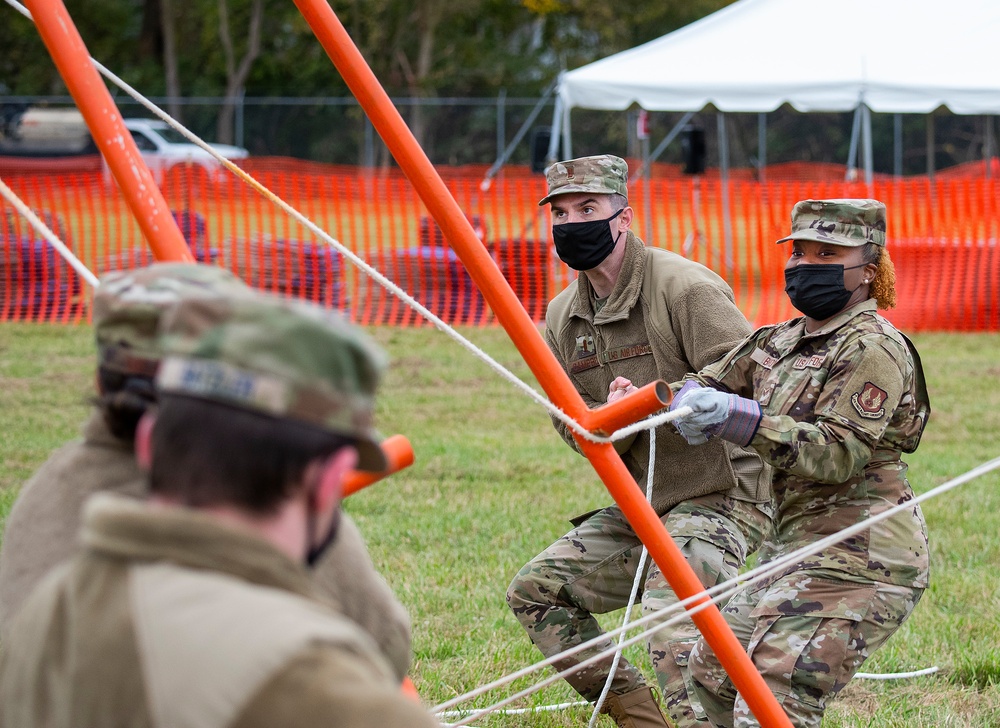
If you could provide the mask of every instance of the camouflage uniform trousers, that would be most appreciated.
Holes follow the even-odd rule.
[[[798,728],[820,727],[826,706],[863,664],[907,619],[921,597],[924,589],[893,584],[846,581],[829,570],[797,571],[757,591],[736,593],[722,613],[792,722]],[[745,728],[759,725],[705,640],[699,640],[690,654],[690,671],[697,699],[715,726]]]
[[[525,565],[508,588],[506,601],[535,644],[547,658],[600,635],[602,631],[593,614],[603,614],[626,607],[643,546],[618,507],[612,506],[596,513]],[[660,519],[706,588],[735,576],[749,553],[757,549],[771,529],[772,506],[737,500],[718,493],[683,501]],[[686,661],[699,633],[689,620],[653,634],[647,644],[664,702],[678,726],[709,726],[699,707],[689,704]],[[642,594],[643,614],[657,611],[679,601],[657,566],[648,559]],[[568,676],[570,685],[586,699],[596,703],[607,679],[612,657]],[[646,681],[636,667],[621,659],[610,690],[622,693],[644,686]],[[560,672],[614,645],[611,638],[554,665]]]

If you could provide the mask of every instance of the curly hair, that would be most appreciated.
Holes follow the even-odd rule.
[[[895,281],[896,279],[894,265],[886,247],[871,243],[867,243],[862,252],[865,263],[875,263],[877,267],[875,275],[870,285],[869,294],[870,298],[874,298],[879,309],[885,310],[895,307],[896,301]]]

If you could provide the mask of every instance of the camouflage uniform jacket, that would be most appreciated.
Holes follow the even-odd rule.
[[[707,385],[759,401],[764,416],[751,444],[774,468],[774,489],[778,511],[775,550],[785,554],[913,498],[900,452],[914,452],[931,411],[919,358],[906,338],[877,313],[874,301],[868,300],[843,311],[814,333],[806,333],[804,318],[759,329],[723,359],[701,371],[696,378]],[[860,581],[875,581],[920,588],[927,586],[929,562],[926,525],[918,504],[911,511],[903,512],[789,569],[832,570]]]
[[[647,247],[629,231],[622,268],[611,294],[599,312],[595,312],[593,288],[585,275],[581,275],[548,304],[545,339],[587,405],[592,408],[606,404],[610,383],[618,376],[628,377],[638,388],[658,379],[673,382],[722,356],[750,331],[749,324],[735,305],[730,287],[708,268],[670,252]],[[689,447],[671,424],[657,428],[653,507],[660,516],[684,500],[718,491],[752,503],[770,500],[770,473],[755,453],[718,440],[697,448]],[[615,443],[625,465],[637,483],[645,483],[649,456],[649,434],[643,431],[633,438]],[[572,447],[578,449],[569,428],[554,419],[557,430]]]
[[[157,507],[101,493],[88,501],[85,511],[81,553],[45,578],[17,613],[0,656],[0,726],[14,728],[69,728],[73,726],[186,726],[190,728],[260,728],[285,725],[371,728],[438,725],[423,708],[404,696],[374,641],[359,627],[316,599],[306,570],[256,534],[188,509]]]

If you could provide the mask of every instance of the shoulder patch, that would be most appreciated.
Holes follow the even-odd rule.
[[[864,387],[858,392],[851,394],[851,401],[855,409],[862,417],[870,419],[880,419],[885,416],[886,411],[883,405],[888,396],[887,392],[869,381],[865,383]]]

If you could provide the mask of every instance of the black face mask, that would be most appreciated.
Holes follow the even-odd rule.
[[[316,528],[315,523],[316,517],[314,512],[310,514],[307,523],[307,536],[309,545],[309,549],[306,556],[306,564],[309,568],[313,568],[334,543],[339,530],[339,525],[341,510],[338,508],[334,515],[327,533],[318,543],[314,543],[315,533]]]
[[[845,288],[844,272],[867,265],[863,264],[846,268],[841,264],[802,264],[784,271],[786,284],[785,290],[795,308],[808,317],[818,321],[826,320],[840,312],[847,304],[854,291]]]
[[[607,219],[592,221],[559,224],[552,227],[554,241],[559,258],[571,268],[578,271],[590,270],[597,267],[610,255],[621,236],[621,231],[617,238],[612,236],[609,223],[623,212],[623,208]]]

